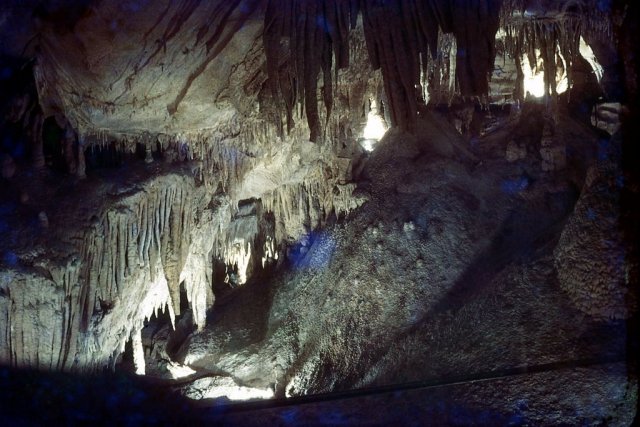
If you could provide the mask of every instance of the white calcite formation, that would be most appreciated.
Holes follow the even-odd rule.
[[[382,96],[379,75],[370,71],[362,33],[350,33],[352,67],[336,74],[334,115],[319,112],[326,125],[327,142],[316,145],[308,142],[309,131],[301,111],[291,113],[296,125],[286,130],[282,123],[282,113],[264,87],[267,78],[262,40],[264,12],[261,2],[246,0],[238,2],[159,2],[137,4],[109,2],[91,5],[75,24],[73,32],[58,31],[55,22],[42,21],[34,75],[43,114],[61,116],[77,134],[77,163],[72,169],[84,180],[88,200],[46,211],[50,234],[64,236],[60,251],[48,247],[47,239],[12,250],[17,261],[0,267],[0,318],[5,319],[0,335],[0,361],[13,365],[57,369],[89,370],[114,363],[131,337],[138,371],[142,372],[140,328],[159,310],[168,310],[171,319],[180,314],[180,288],[183,284],[196,327],[202,329],[212,303],[213,259],[220,259],[228,268],[229,281],[239,285],[251,279],[252,267],[277,258],[281,246],[322,225],[331,215],[345,215],[364,201],[352,197],[353,185],[348,183],[351,164],[343,155],[354,150],[347,134],[362,132],[365,100]],[[100,197],[101,187],[86,169],[83,149],[112,149],[120,155],[134,154],[140,145],[144,151],[147,170],[134,186],[114,184],[115,191]],[[244,215],[241,201],[255,199],[256,212]],[[269,230],[261,225],[261,215],[272,212],[275,224]],[[14,175],[8,160],[3,159],[3,175]]]
[[[88,227],[79,231],[78,239],[66,253],[53,256],[44,248],[18,254],[20,261],[33,266],[27,271],[15,268],[2,268],[0,308],[6,326],[0,333],[1,360],[14,365],[56,369],[93,369],[113,363],[132,337],[137,372],[144,372],[140,333],[145,321],[161,310],[168,310],[171,319],[180,314],[180,284],[184,286],[195,324],[201,329],[205,324],[206,312],[212,305],[212,261],[215,256],[230,266],[237,266],[240,275],[235,284],[247,282],[249,263],[260,263],[266,252],[275,259],[278,244],[297,238],[322,224],[330,215],[347,213],[361,202],[351,196],[353,184],[340,184],[337,179],[344,174],[337,169],[330,153],[322,153],[318,146],[290,138],[283,142],[275,137],[272,144],[254,133],[255,150],[264,150],[260,158],[242,154],[243,141],[234,130],[234,121],[211,136],[192,143],[187,159],[196,167],[150,178],[133,186],[116,187],[115,193],[102,202]],[[254,247],[261,231],[257,213],[237,204],[244,199],[257,199],[262,212],[273,212],[276,221],[265,248]],[[216,186],[226,191],[214,197]],[[231,137],[221,136],[228,131]]]
[[[517,1],[507,2],[500,16],[489,9],[490,0],[459,2],[292,1],[286,9],[262,0],[218,1],[162,0],[154,2],[93,2],[73,24],[73,31],[59,28],[54,20],[40,19],[33,55],[40,125],[30,127],[41,134],[44,117],[64,117],[64,162],[79,194],[50,199],[34,223],[40,235],[0,247],[0,364],[56,370],[89,371],[115,365],[130,341],[136,374],[157,373],[162,358],[162,376],[199,378],[182,389],[186,397],[246,399],[292,396],[417,378],[424,373],[462,372],[488,368],[551,360],[540,348],[549,342],[562,350],[590,329],[572,325],[567,339],[548,338],[566,324],[553,316],[587,313],[597,320],[628,318],[638,306],[630,285],[637,277],[637,266],[625,260],[614,197],[605,195],[618,176],[610,170],[592,169],[572,215],[574,200],[567,181],[572,166],[564,135],[545,130],[541,144],[542,173],[527,171],[527,148],[538,143],[501,129],[471,147],[464,138],[477,114],[474,103],[523,100],[522,70],[537,78],[539,93],[555,96],[572,85],[568,71],[577,49],[582,21],[569,15],[548,22],[515,14]],[[141,170],[133,180],[105,183],[84,157],[84,149],[109,149]],[[224,264],[224,281],[234,289],[215,325],[206,325],[220,264]],[[620,106],[601,105],[593,112],[597,125],[611,133],[617,132]],[[450,104],[458,93],[464,103],[455,119],[458,131],[424,104]],[[10,156],[0,158],[1,176],[18,190],[24,172]],[[251,282],[255,274],[287,253],[289,270],[277,270],[272,283]],[[155,337],[144,326],[163,312],[177,332],[172,335],[166,322]],[[32,144],[36,166],[43,169],[42,140]],[[511,326],[520,318],[537,327],[530,333]],[[495,34],[502,20],[498,60],[493,66]],[[319,24],[316,6],[335,11]],[[367,117],[377,120],[379,132],[369,133]],[[25,189],[23,204],[38,203]],[[592,33],[609,33],[605,22]]]
[[[509,162],[500,155],[513,132],[496,132],[483,138],[477,153],[483,162],[474,161],[455,140],[456,130],[437,114],[428,113],[416,138],[392,129],[370,156],[363,172],[370,200],[342,222],[314,233],[291,258],[291,268],[278,271],[271,281],[243,289],[218,308],[217,319],[200,332],[191,335],[176,354],[175,359],[197,371],[220,372],[225,376],[200,380],[184,386],[183,393],[195,400],[232,392],[234,383],[262,390],[273,389],[277,398],[402,383],[506,369],[556,361],[574,360],[620,349],[617,332],[611,331],[611,342],[595,350],[591,337],[611,311],[618,317],[632,313],[633,304],[623,313],[623,268],[631,265],[621,258],[620,235],[615,233],[612,200],[605,197],[612,189],[604,186],[613,176],[590,173],[578,203],[567,168],[544,172],[537,161],[531,169],[532,178],[523,177],[521,164]],[[571,117],[564,117],[554,132],[569,146],[594,145],[598,135],[591,131],[571,132],[580,129]],[[603,221],[600,225],[586,222],[589,208]],[[622,405],[636,400],[632,394],[611,398]],[[529,390],[538,380],[528,377],[521,390]],[[620,391],[627,387],[627,377],[620,376]],[[605,236],[615,240],[608,247]],[[501,387],[494,392],[502,398]],[[588,258],[595,252],[599,259]]]
[[[419,123],[420,136],[415,138],[392,130],[382,140],[370,158],[365,172],[371,180],[370,202],[358,209],[344,224],[316,232],[302,242],[300,252],[291,257],[295,266],[274,277],[274,297],[271,306],[262,306],[259,299],[243,298],[232,312],[222,307],[222,320],[189,338],[177,356],[178,360],[194,368],[229,373],[235,380],[261,389],[274,388],[278,397],[338,389],[342,381],[350,381],[370,367],[370,353],[380,348],[392,348],[395,335],[411,324],[416,323],[445,296],[472,261],[475,254],[487,248],[488,238],[477,239],[471,236],[493,236],[505,215],[506,205],[504,195],[488,195],[491,177],[471,176],[463,161],[453,161],[454,157],[472,159],[453,128],[436,115],[429,115],[429,121]],[[195,399],[219,394],[217,383],[201,381],[185,388],[185,394]],[[266,336],[251,338],[253,325],[263,319]],[[283,199],[290,212],[296,213],[297,197]],[[486,204],[479,201],[486,196],[492,199]]]
[[[84,232],[83,239],[66,253],[49,257],[45,250],[31,259],[26,255],[21,259],[33,265],[29,272],[16,269],[2,269],[3,298],[0,306],[7,326],[0,338],[3,361],[14,365],[62,369],[88,369],[105,365],[123,350],[129,335],[138,336],[144,321],[160,309],[168,309],[172,318],[179,312],[179,292],[180,278],[188,256],[194,257],[198,248],[191,249],[191,234],[195,222],[193,201],[197,191],[193,178],[171,174],[152,179],[109,203]],[[211,300],[210,290],[201,282],[189,286],[190,299],[197,300],[203,292]]]

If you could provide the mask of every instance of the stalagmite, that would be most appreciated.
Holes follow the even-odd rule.
[[[177,328],[189,322],[184,310],[188,305],[197,331],[203,331],[214,302],[214,281],[225,275],[231,288],[248,284],[297,243],[308,254],[317,230],[346,218],[369,198],[374,202],[386,200],[370,190],[369,160],[380,161],[380,149],[408,155],[418,168],[430,161],[431,143],[443,143],[433,151],[449,159],[449,142],[397,138],[400,151],[392,151],[391,136],[370,154],[361,152],[358,139],[380,140],[389,125],[412,131],[435,117],[426,105],[460,103],[459,129],[467,135],[478,105],[487,103],[488,80],[494,65],[496,31],[503,20],[505,51],[513,56],[519,77],[542,64],[542,94],[555,103],[561,91],[556,77],[564,73],[571,79],[571,65],[581,48],[579,35],[596,14],[583,9],[550,17],[523,10],[518,0],[340,0],[198,1],[166,2],[158,11],[147,2],[120,5],[97,2],[78,21],[78,34],[60,36],[45,29],[36,39],[34,80],[39,102],[30,99],[18,116],[30,133],[26,146],[37,168],[44,167],[43,120],[56,114],[65,117],[63,151],[47,146],[47,152],[57,150],[54,169],[64,165],[83,182],[65,177],[56,189],[61,194],[77,188],[86,199],[59,196],[60,210],[38,206],[37,189],[30,189],[19,207],[35,226],[37,247],[3,252],[0,287],[0,362],[14,366],[87,371],[113,366],[131,339],[137,373],[145,373],[142,328],[162,311]],[[542,169],[549,174],[572,166],[569,152],[551,125],[543,128]],[[395,218],[392,211],[389,228],[399,226],[410,241],[424,229],[430,244],[439,240],[438,218]],[[518,167],[526,163],[527,143],[509,135],[499,152]],[[15,157],[3,156],[3,176],[11,184],[30,171]],[[562,286],[581,310],[586,292],[560,273]],[[422,182],[387,182],[391,191],[437,191]],[[402,269],[427,266],[431,261],[413,258]],[[573,246],[557,254],[559,266],[572,257]],[[620,307],[596,307],[603,318]],[[468,207],[477,210],[475,196],[468,195]],[[101,21],[112,13],[118,18],[107,24]],[[371,251],[384,247],[377,241],[371,243]],[[98,153],[85,160],[85,150]],[[607,32],[602,23],[593,32]],[[522,100],[521,85],[515,98]]]
[[[609,160],[603,160],[598,162],[589,168],[583,190],[573,212],[561,234],[558,244],[554,250],[554,258],[560,286],[569,297],[573,305],[590,316],[600,319],[623,319],[631,317],[636,310],[638,305],[637,282],[640,270],[637,259],[629,257],[630,250],[620,226],[621,216],[620,198],[621,188],[616,178],[620,172],[619,165]]]
[[[144,350],[142,345],[141,330],[137,328],[131,335],[131,339],[133,350],[133,358],[136,374],[141,375],[145,375],[145,367]]]

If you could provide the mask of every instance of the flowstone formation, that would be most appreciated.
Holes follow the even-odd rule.
[[[131,194],[115,197],[105,192],[104,196],[116,199],[104,211],[89,218],[75,218],[84,226],[74,237],[71,228],[59,233],[66,246],[51,254],[52,247],[31,248],[33,252],[27,253],[16,252],[15,268],[3,270],[3,315],[7,325],[2,338],[3,362],[21,366],[61,369],[90,369],[107,365],[122,350],[129,335],[141,329],[143,321],[159,309],[168,309],[172,317],[179,312],[178,290],[180,275],[188,259],[198,255],[206,256],[211,248],[190,248],[194,214],[191,203],[196,196],[192,178],[176,175],[168,175],[130,189]],[[207,287],[197,281],[188,288],[196,311],[204,305],[199,299],[207,299]],[[63,217],[51,216],[51,226],[64,227]]]
[[[616,294],[626,289],[617,282],[602,282],[604,262],[575,262],[576,257],[591,252],[597,241],[608,245],[600,253],[610,258],[626,253],[621,245],[592,232],[576,233],[585,206],[611,213],[606,194],[583,189],[575,184],[585,180],[584,166],[595,162],[598,133],[564,115],[559,130],[568,148],[570,168],[544,171],[542,158],[529,154],[517,162],[507,160],[501,150],[519,127],[536,127],[535,110],[526,110],[517,122],[502,122],[497,131],[482,137],[477,149],[470,154],[454,127],[442,116],[432,113],[417,123],[420,137],[396,131],[389,132],[370,156],[362,176],[370,200],[342,222],[319,230],[290,259],[290,268],[277,273],[266,290],[260,280],[217,307],[216,321],[189,337],[175,354],[175,359],[199,372],[217,373],[183,386],[184,394],[201,398],[216,398],[222,387],[244,388],[248,396],[270,391],[279,398],[402,384],[431,379],[470,378],[481,373],[500,376],[512,368],[567,363],[594,358],[610,360],[623,354],[627,344],[624,323],[598,313],[623,306]],[[572,375],[552,371],[580,389],[585,382],[590,390],[612,389],[607,398],[581,390],[579,398],[597,399],[599,409],[618,420],[631,420],[638,382],[618,366],[603,361],[602,371],[572,370]],[[545,390],[541,377],[527,376],[514,392],[530,399],[521,416],[541,423],[600,419],[588,409],[579,414],[564,408],[557,417],[546,410],[551,404],[533,390]],[[578,276],[585,282],[566,282],[570,272],[580,265],[599,275]],[[562,408],[576,407],[574,390],[562,393]],[[596,286],[588,315],[580,297]],[[484,382],[481,393],[494,396],[499,387]],[[579,157],[573,149],[584,147]],[[558,259],[569,265],[559,267]]]

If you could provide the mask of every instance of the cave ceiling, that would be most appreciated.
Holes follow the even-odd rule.
[[[330,114],[334,103],[332,85],[339,70],[350,66],[349,33],[361,24],[366,39],[367,57],[373,69],[381,70],[390,107],[390,119],[395,124],[410,128],[417,110],[414,86],[421,84],[421,69],[426,70],[426,58],[436,62],[440,40],[445,33],[453,33],[457,42],[456,93],[468,96],[482,96],[488,92],[487,77],[493,68],[495,34],[502,18],[503,26],[518,25],[518,17],[543,17],[549,22],[569,14],[597,17],[597,10],[585,13],[586,2],[569,1],[533,1],[469,0],[420,2],[328,1],[317,2],[249,0],[227,1],[66,1],[52,2],[7,2],[0,23],[4,54],[35,59],[34,71],[40,102],[45,116],[64,116],[81,135],[106,133],[115,135],[196,133],[214,128],[237,112],[245,116],[259,114],[258,99],[261,90],[273,97],[290,129],[294,109],[304,111],[313,141],[320,137],[323,117]]]
[[[196,131],[211,128],[224,119],[233,101],[239,109],[251,108],[251,100],[245,100],[242,85],[249,81],[259,69],[259,64],[251,63],[250,52],[259,46],[262,27],[256,13],[257,2],[180,2],[168,1],[138,2],[95,2],[87,5],[76,21],[66,28],[57,21],[54,14],[37,20],[38,34],[29,42],[36,45],[36,71],[39,93],[45,115],[64,114],[79,129],[127,134],[144,132],[169,133]]]

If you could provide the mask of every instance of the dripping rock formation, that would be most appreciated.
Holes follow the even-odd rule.
[[[112,422],[116,423],[250,425],[423,425],[631,425],[637,416],[638,218],[637,104],[637,4],[622,0],[250,0],[180,1],[8,0],[0,9],[0,419],[13,424]]]

